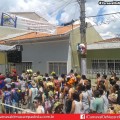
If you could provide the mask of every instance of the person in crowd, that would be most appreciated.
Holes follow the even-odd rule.
[[[57,114],[63,114],[63,104],[61,102],[57,101],[58,102],[55,102],[52,109],[52,113]]]
[[[94,100],[93,93],[90,82],[89,84],[86,85],[86,91],[89,97],[90,103],[90,113],[91,113],[93,108],[92,107],[93,100]]]
[[[100,73],[97,73],[96,77],[96,81],[95,82],[97,85],[98,87],[101,80],[101,78]]]
[[[74,84],[69,84],[69,82],[68,83],[67,81],[67,86],[64,88],[69,92],[66,94],[66,98],[65,102],[66,100],[65,106],[66,104],[66,113],[70,113],[72,104],[72,95],[75,91],[75,89],[73,85]],[[69,79],[68,77],[68,82],[69,80]]]
[[[67,84],[71,86],[75,87],[75,83],[76,81],[75,77],[71,77],[70,75],[67,75]]]
[[[60,92],[61,82],[62,81],[58,80],[58,76],[54,76],[54,83],[55,91],[56,91]]]
[[[18,79],[17,80],[17,76],[12,76],[12,83],[16,84],[15,85],[15,88],[18,88],[20,91],[21,85]]]
[[[4,78],[4,82],[7,84],[10,84],[12,80],[10,74],[7,74],[5,80]]]
[[[31,89],[32,87],[31,81],[32,83],[31,77],[28,78],[30,79],[26,81],[27,83],[28,89]]]
[[[90,111],[90,98],[87,92],[86,93],[86,89],[85,85],[82,85],[81,88],[81,92],[79,96],[80,98],[81,103],[82,101],[82,107],[83,113],[89,113]]]
[[[48,73],[45,73],[45,79],[47,80],[49,77]]]
[[[110,79],[110,94],[114,93],[114,86],[116,83],[116,81],[112,79]]]
[[[76,78],[75,83],[75,87],[78,85],[81,79],[81,76],[79,74],[75,73],[75,80]]]
[[[100,113],[98,114],[103,113],[104,113],[104,103],[103,98],[100,97],[100,92],[101,91],[97,90],[95,92],[94,90],[94,95],[95,99],[94,99],[92,104],[93,106],[93,113]]]
[[[73,99],[72,104],[71,110],[70,113],[73,114],[78,114],[82,113],[82,102],[80,101],[78,92],[74,92],[72,96]]]
[[[69,74],[68,74],[71,78],[75,77],[74,72],[74,71],[75,70],[71,69]]]
[[[2,95],[2,101],[4,104],[7,104],[5,105],[5,113],[9,114],[12,113],[12,107],[9,107],[12,106],[12,97],[11,97],[11,91],[10,91],[11,90],[11,86],[10,85],[8,85],[4,87],[4,91]],[[9,106],[9,105],[11,105]],[[7,105],[8,105],[8,106]]]
[[[33,103],[34,98],[38,95],[38,89],[35,82],[33,81],[31,82],[32,88],[29,89],[29,108],[34,111],[35,109]]]
[[[24,108],[39,113],[51,113],[55,114],[60,113],[84,114],[89,113],[106,113],[108,112],[110,108],[112,112],[112,107],[110,107],[110,105],[114,107],[115,114],[116,112],[117,114],[116,110],[120,107],[117,108],[115,107],[120,105],[120,85],[119,78],[115,74],[110,77],[110,79],[107,78],[108,74],[102,76],[102,79],[100,75],[101,74],[97,74],[97,82],[96,80],[97,86],[95,91],[93,88],[92,80],[87,79],[85,75],[80,76],[78,73],[74,73],[72,69],[69,74],[64,73],[60,76],[59,76],[54,72],[52,72],[50,76],[46,72],[44,76],[42,76],[38,70],[38,72],[34,72],[30,69],[26,71],[28,72],[23,71],[19,77],[17,73],[17,71],[12,70],[12,74],[5,76],[1,74],[0,77],[0,86],[2,102],[13,106],[12,110],[8,105],[8,107],[4,106],[5,110],[5,113],[19,113],[19,110],[15,109],[14,108],[15,107],[20,107],[19,104]],[[21,101],[21,97],[23,102],[18,104],[18,101]],[[7,98],[10,98],[11,95],[11,100]],[[8,101],[10,100],[11,102]]]
[[[116,102],[118,105],[120,103],[119,98],[120,100],[119,96],[120,98],[119,93],[120,95],[119,91],[120,93],[119,89],[120,91],[119,85],[115,84],[113,87],[114,93],[115,93],[117,97]]]
[[[60,92],[59,95],[60,93],[59,98],[61,102],[62,104],[64,100],[64,87],[62,87]]]
[[[35,97],[33,101],[34,106],[35,108],[35,112],[39,114],[44,114],[45,112],[44,108],[42,104],[42,98],[40,97]]]
[[[53,83],[51,78],[48,78],[46,84],[47,87],[51,86],[54,87],[54,83]]]
[[[104,94],[104,90],[103,89],[99,89],[100,95],[103,100],[104,106],[104,113],[107,113],[109,106],[109,102],[106,95]]]
[[[106,90],[107,96],[107,98],[110,92],[110,86],[111,88],[109,80],[107,79],[107,75],[104,74],[102,78],[103,78],[104,83]]]
[[[61,87],[63,88],[66,84],[66,75],[65,74],[61,74],[61,79],[62,83],[61,81]]]
[[[5,80],[4,82],[5,77],[0,73],[0,98],[1,100],[3,91],[2,90],[5,86]]]
[[[11,78],[12,77],[17,77],[17,73],[16,69],[13,69],[11,74]],[[17,79],[18,78],[16,78],[16,79]]]
[[[25,70],[23,70],[21,76],[23,79],[24,80],[28,79],[27,78],[26,75]]]
[[[35,81],[37,84],[41,81],[43,81],[43,78],[41,74],[40,75],[40,71],[37,71],[37,76]]]
[[[116,73],[113,71],[112,70],[110,79],[115,80],[116,76]]]
[[[24,77],[20,77],[19,82],[21,86],[20,87],[22,96],[21,100],[22,98],[22,102],[24,106],[25,105],[27,104],[25,100],[25,95],[27,83],[26,83],[25,79],[22,78]]]
[[[17,91],[18,89],[15,88],[15,83],[12,83],[11,86],[11,94],[12,102],[12,106],[17,107],[18,107],[19,103],[19,95]],[[18,113],[18,110],[14,108],[13,109],[13,113]]]
[[[85,75],[82,75],[81,78],[80,83],[84,84],[82,85],[87,85],[88,81]]]

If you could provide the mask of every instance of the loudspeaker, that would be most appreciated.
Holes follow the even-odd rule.
[[[7,54],[7,58],[8,62],[17,63],[23,62],[22,61],[22,52],[20,51],[15,51],[17,50],[13,51],[8,51]]]
[[[16,45],[16,50],[19,51],[23,51],[23,46],[21,45]]]

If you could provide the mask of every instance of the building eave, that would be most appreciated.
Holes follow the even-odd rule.
[[[9,45],[10,43],[10,45],[19,44],[17,43],[21,44],[28,43],[32,43],[45,42],[50,42],[59,41],[68,40],[68,39],[70,36],[70,34],[59,34],[61,35],[48,36],[44,37],[32,38],[21,40],[11,40],[7,41],[9,40],[5,41],[6,42],[4,43]]]
[[[87,45],[87,49],[90,50],[94,50],[107,49],[115,49],[120,48],[120,42],[113,42],[115,43],[111,42],[113,43],[96,43]]]

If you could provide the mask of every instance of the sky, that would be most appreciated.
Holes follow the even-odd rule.
[[[0,12],[35,12],[41,16],[47,19],[50,23],[59,25],[61,24],[70,22],[71,20],[75,20],[79,19],[80,15],[80,9],[77,0],[1,0],[0,3]],[[94,17],[96,18],[90,17],[86,19],[90,22],[91,22],[92,25],[96,25],[94,26],[97,31],[102,37],[104,39],[106,39],[120,36],[119,34],[120,27],[119,22],[120,24],[120,14],[115,14],[117,15],[113,15],[98,17]],[[98,5],[98,1],[100,0],[86,0],[86,16],[94,16],[103,14],[119,12],[120,10],[120,6],[118,5]],[[109,0],[104,0],[107,1]],[[115,0],[117,1],[119,0]]]

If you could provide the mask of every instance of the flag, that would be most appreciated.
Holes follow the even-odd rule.
[[[10,15],[6,13],[2,13],[1,20],[1,26],[15,27],[16,27],[17,17],[13,15]]]

